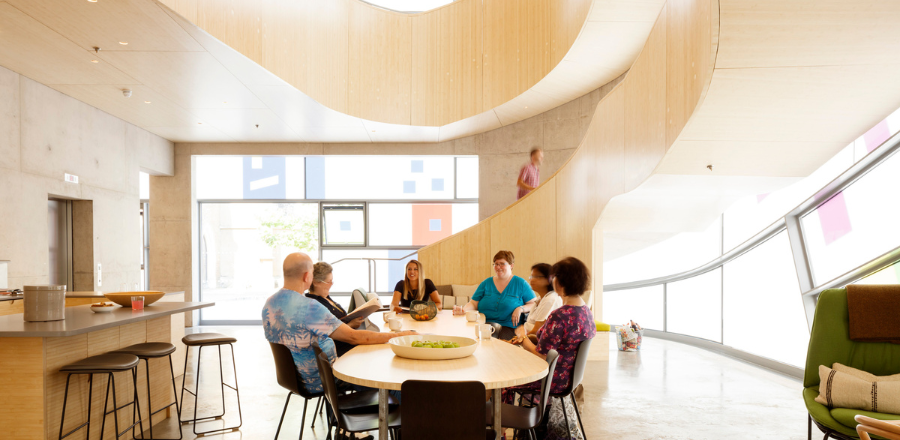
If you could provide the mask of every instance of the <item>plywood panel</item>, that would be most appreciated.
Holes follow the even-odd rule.
[[[63,400],[67,375],[57,371],[63,366],[83,359],[88,356],[88,334],[68,337],[44,338],[44,360],[42,373],[44,377],[44,400],[45,406],[44,415],[46,422],[46,438],[58,438],[59,434]],[[77,375],[71,379],[69,392],[71,396],[67,404],[66,415],[66,422],[63,428],[66,433],[87,420],[87,409],[88,383],[87,376]],[[93,403],[100,403],[100,409],[96,411],[97,404],[92,409],[92,419],[102,414],[102,396],[105,392],[106,380],[102,381],[102,388],[97,380],[93,385],[94,396]]]
[[[29,0],[8,0],[8,2],[31,17],[40,17],[43,24],[64,35],[85,50],[91,51],[93,47],[100,47],[105,51],[202,51],[202,47],[174,22],[170,19],[168,15],[154,3],[141,0],[58,2],[48,2]],[[120,45],[125,41],[128,45]]]
[[[262,63],[262,32],[261,28],[262,6],[263,2],[257,1],[250,2],[238,0],[221,1],[217,0],[198,0],[198,6],[197,25],[205,30],[218,39],[257,63]]]
[[[666,10],[667,32],[666,44],[667,74],[666,137],[667,145],[671,145],[681,132],[703,93],[712,73],[713,46],[712,37],[711,3],[707,0],[669,0]]]
[[[44,403],[44,376],[42,368],[44,361],[42,338],[0,338],[0,371],[15,373],[15,379],[10,378],[0,381],[0,394],[7,403],[19,408],[29,408],[24,412],[9,410],[0,412],[0,425],[4,430],[4,436],[15,439],[36,439],[45,436]]]
[[[517,68],[517,86],[516,95],[522,94],[547,75],[555,64],[551,64],[550,36],[550,17],[549,10],[550,0],[531,0],[533,1],[518,2],[518,29],[516,54]]]
[[[593,3],[589,0],[550,0],[548,9],[550,25],[550,58],[552,67],[557,65],[566,55],[581,31]],[[635,5],[629,5],[629,9],[634,8]]]
[[[372,6],[353,1],[350,5],[350,39],[349,84],[349,113],[364,119],[396,124],[410,124],[411,62],[411,44],[412,32],[411,19],[407,14],[387,13]]]
[[[625,152],[624,115],[625,97],[624,86],[619,86],[608,94],[597,106],[583,144],[589,163],[593,170],[588,177],[588,185],[595,193],[587,202],[590,206],[586,220],[586,228],[591,231],[596,224],[604,207],[614,197],[625,192]]]
[[[492,246],[491,257],[500,250],[510,250],[515,256],[514,274],[526,279],[530,274],[530,265],[542,262],[555,262],[557,257],[557,237],[555,232],[557,229],[556,212],[552,209],[555,205],[557,178],[550,178],[536,190],[508,209],[502,212],[494,218],[499,221],[491,223]]]
[[[443,71],[442,67],[441,24],[441,13],[430,13],[411,17],[412,46],[411,63],[411,121],[412,125],[435,126],[440,125],[440,119],[441,105],[438,97],[441,91]]]
[[[442,270],[444,267],[450,265],[442,264],[440,248],[441,247],[440,242],[436,244],[433,244],[428,247],[430,251],[424,253],[420,252],[417,257],[424,267],[427,278],[431,279],[435,285],[442,285],[446,283],[442,274]]]
[[[464,0],[452,3],[440,10],[441,21],[440,26],[441,57],[440,62],[440,92],[436,100],[441,109],[437,123],[443,125],[481,113],[483,108],[482,100],[483,72],[483,9],[481,1]]]
[[[666,15],[664,10],[654,27],[644,48],[624,81],[625,95],[625,174],[626,191],[634,188],[642,182],[656,166],[665,153],[667,147],[665,122],[666,110]]]
[[[19,314],[24,313],[24,300],[17,300],[15,301],[8,301],[0,302],[0,316],[15,314]]]
[[[489,222],[482,222],[457,234],[458,238],[446,241],[440,248],[441,262],[455,262],[455,264],[444,264],[442,269],[443,277],[452,284],[463,284],[470,285],[479,283],[491,275],[490,226]]]
[[[518,34],[517,21],[510,18],[518,16],[518,0],[491,0],[484,3],[484,29],[483,104],[482,111],[486,111],[510,100],[518,94],[518,70],[517,66]]]

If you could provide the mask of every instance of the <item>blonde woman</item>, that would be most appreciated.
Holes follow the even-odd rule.
[[[429,279],[425,278],[423,266],[418,260],[410,260],[406,266],[406,273],[405,278],[396,284],[391,305],[391,309],[396,312],[400,312],[402,307],[409,308],[413,300],[430,300],[435,303],[438,311],[442,310],[442,304],[441,299],[433,282]],[[420,288],[423,284],[425,288]]]

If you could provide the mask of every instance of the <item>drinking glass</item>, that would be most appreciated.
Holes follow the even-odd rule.
[[[143,310],[144,306],[144,296],[133,296],[131,297],[131,301],[132,309],[135,310]]]

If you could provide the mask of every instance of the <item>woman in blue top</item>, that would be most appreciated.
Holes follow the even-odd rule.
[[[494,276],[483,281],[464,308],[465,311],[476,310],[486,315],[486,322],[502,325],[501,332],[495,332],[493,336],[503,339],[510,339],[520,333],[524,336],[524,322],[519,322],[526,312],[530,312],[536,303],[537,299],[530,286],[523,278],[513,275],[514,256],[512,252],[501,250],[494,257],[493,262]]]

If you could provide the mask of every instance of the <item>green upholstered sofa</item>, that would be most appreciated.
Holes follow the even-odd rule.
[[[859,414],[882,420],[900,420],[900,415],[884,414],[860,410],[837,408],[831,409],[814,401],[819,392],[819,381],[818,366],[823,365],[830,367],[836,362],[880,376],[900,373],[900,345],[889,343],[876,343],[856,342],[849,340],[849,318],[846,289],[830,289],[821,293],[818,300],[811,332],[803,384],[803,397],[811,419],[828,437],[839,439],[858,439],[854,417]]]

